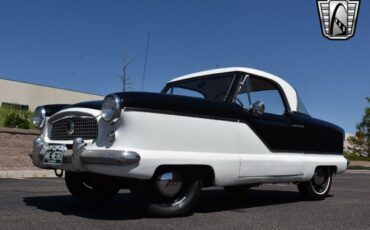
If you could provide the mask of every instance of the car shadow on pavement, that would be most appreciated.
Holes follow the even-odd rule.
[[[35,207],[41,210],[60,213],[64,215],[72,215],[91,219],[108,220],[114,220],[137,219],[145,218],[145,214],[140,210],[131,196],[128,192],[121,192],[112,200],[103,204],[85,204],[78,201],[77,199],[70,195],[40,196],[32,196],[23,198],[24,203],[28,206]],[[237,196],[229,194],[222,189],[204,190],[193,213],[209,213],[223,211],[248,212],[248,208],[299,202],[304,201],[298,192],[273,190],[251,189],[241,196]]]
[[[71,195],[40,196],[24,197],[23,200],[26,205],[38,208],[38,209],[50,212],[57,212],[63,215],[70,215],[82,217],[91,219],[108,220],[116,220],[135,219],[139,219],[145,217],[144,215],[137,206],[137,205],[131,196],[128,192],[121,193],[117,195],[111,200],[104,203],[95,203],[91,204],[83,203]]]
[[[196,212],[205,213],[224,211],[247,212],[249,208],[259,207],[291,203],[303,202],[304,200],[300,193],[293,191],[270,190],[256,189],[251,188],[243,194],[237,194],[229,193],[221,189],[219,190],[215,190],[203,191],[203,193],[195,211]]]

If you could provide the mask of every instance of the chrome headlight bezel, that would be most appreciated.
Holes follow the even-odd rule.
[[[121,100],[119,96],[115,94],[110,94],[112,95],[109,95],[104,98],[101,110],[102,119],[107,122],[112,124],[117,122],[119,120],[121,113]]]
[[[42,129],[44,127],[46,120],[46,110],[44,106],[39,106],[35,109],[33,119],[33,125],[37,128]]]

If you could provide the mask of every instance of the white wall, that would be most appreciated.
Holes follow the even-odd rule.
[[[30,110],[33,111],[38,105],[49,104],[71,104],[83,101],[94,100],[100,100],[104,98],[103,96],[85,93],[55,88],[14,81],[2,79],[0,79],[0,107],[3,102],[8,103],[13,103],[17,104],[28,105]]]

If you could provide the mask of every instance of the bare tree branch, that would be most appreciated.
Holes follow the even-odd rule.
[[[124,92],[128,91],[131,87],[132,83],[130,79],[130,77],[127,70],[129,66],[133,61],[133,58],[132,58],[128,60],[127,55],[127,51],[125,50],[124,54],[123,63],[121,71],[121,73],[119,76],[119,78],[122,84],[122,91]]]

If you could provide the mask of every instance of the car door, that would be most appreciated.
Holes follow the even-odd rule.
[[[244,134],[246,129],[250,129],[250,133],[249,137],[246,136],[239,139],[240,146],[239,151],[241,158],[240,177],[283,177],[298,176],[303,173],[303,165],[302,156],[304,148],[304,127],[301,123],[290,116],[289,109],[283,93],[279,86],[270,80],[255,76],[248,76],[236,97],[236,102],[245,107],[240,113],[240,118],[239,133]],[[260,100],[264,104],[265,108],[262,113],[256,113],[251,109],[252,103]],[[254,141],[254,145],[259,145],[259,151],[249,146],[243,145],[243,142],[249,142],[250,135],[255,135],[258,141]]]

